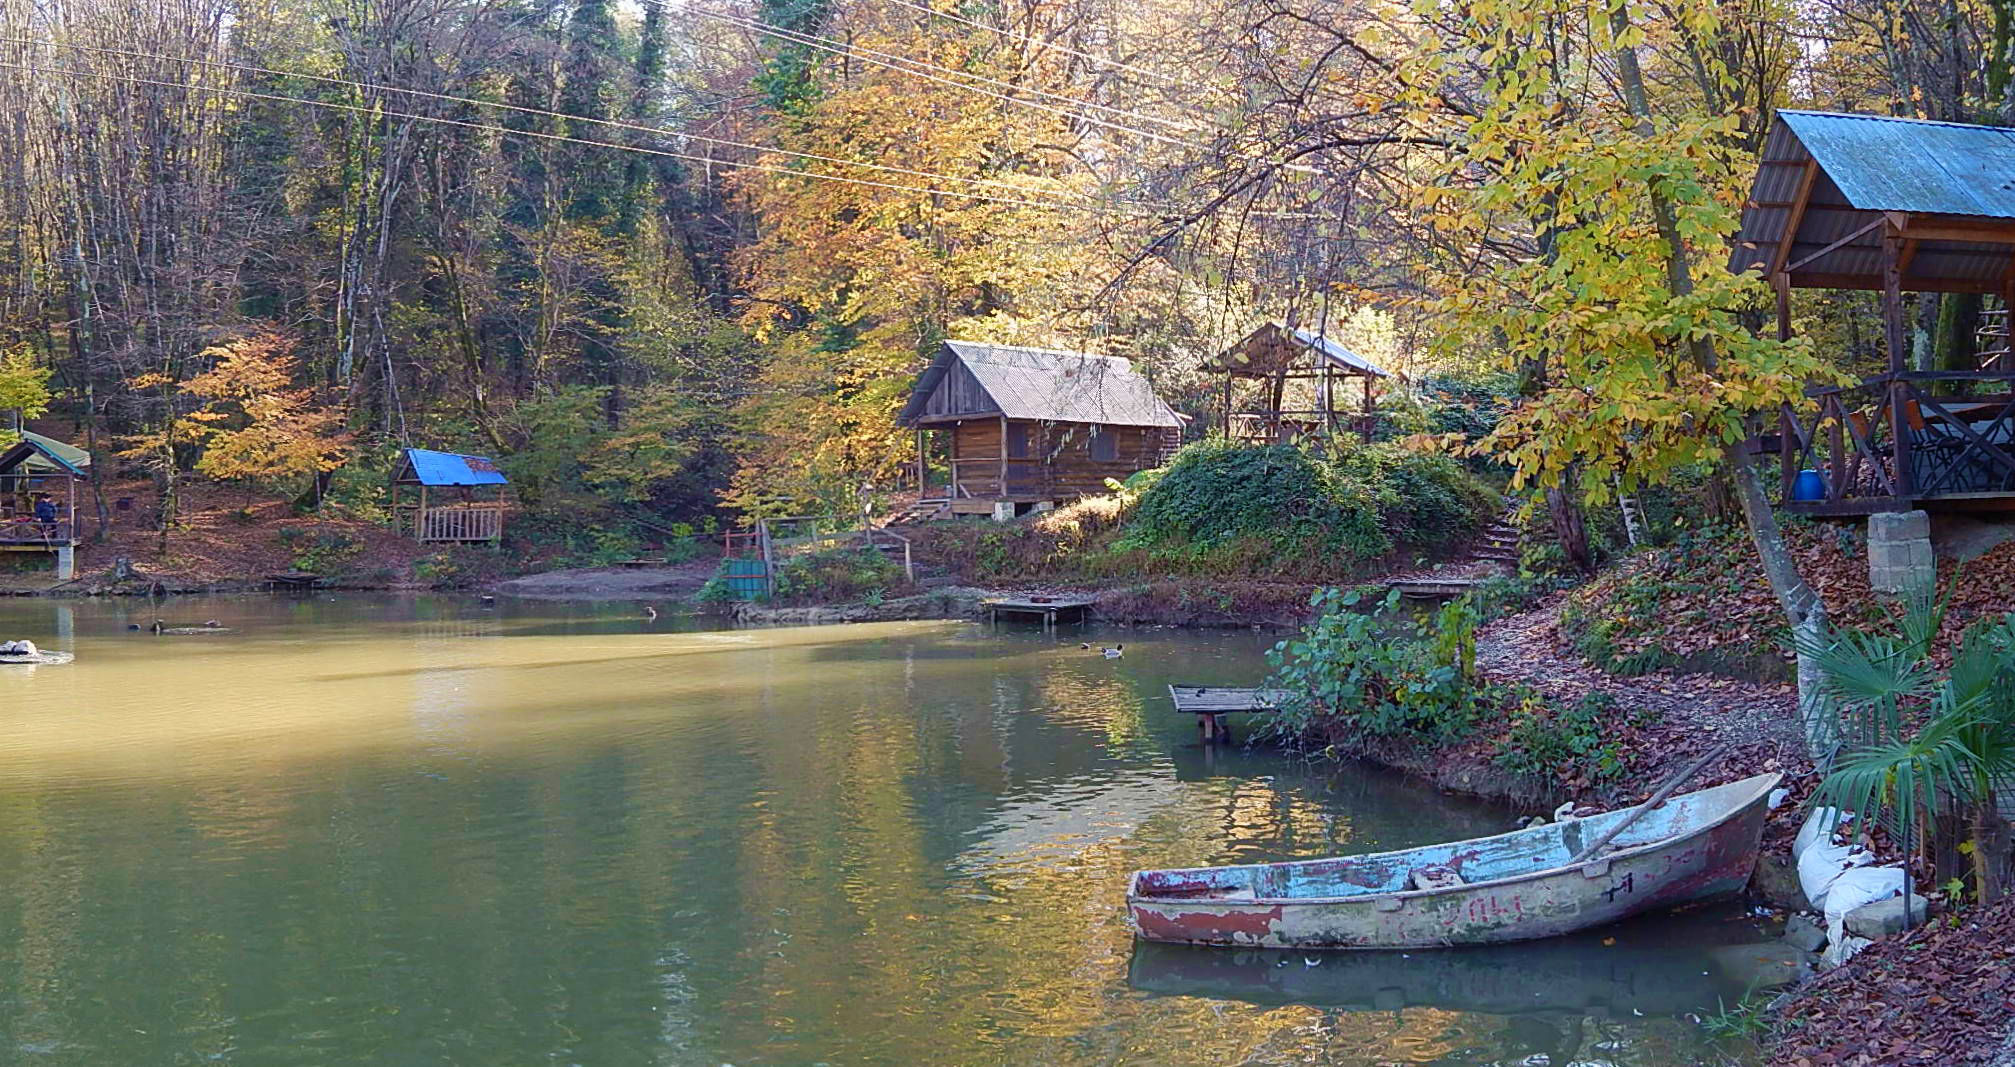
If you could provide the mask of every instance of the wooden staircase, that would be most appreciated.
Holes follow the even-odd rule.
[[[1497,563],[1516,568],[1521,552],[1521,532],[1511,521],[1511,513],[1507,512],[1486,529],[1481,542],[1471,554],[1471,558],[1478,561]]]
[[[911,524],[929,521],[948,516],[951,502],[948,498],[926,498],[914,501],[900,508],[886,519],[881,525],[885,527]]]

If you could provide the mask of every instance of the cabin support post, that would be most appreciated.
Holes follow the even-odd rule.
[[[1008,418],[1003,414],[999,419],[999,479],[997,499],[1008,499]]]

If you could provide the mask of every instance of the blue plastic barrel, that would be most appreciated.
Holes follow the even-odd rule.
[[[1801,470],[1796,476],[1792,488],[1792,500],[1797,501],[1818,501],[1826,498],[1826,488],[1820,473],[1814,469],[1809,468]]]

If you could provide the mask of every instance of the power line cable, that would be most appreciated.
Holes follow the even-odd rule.
[[[1156,79],[1167,85],[1177,86],[1181,84],[1176,78],[1145,68],[1098,56],[1049,41],[1041,40],[1030,35],[994,26],[907,0],[886,0],[891,4],[921,12],[935,17],[982,30],[1031,45],[1039,49],[1058,52],[1114,69]]]
[[[1021,98],[930,73],[936,71],[971,77],[980,77],[922,61],[868,50],[829,37],[792,30],[742,16],[694,7],[671,7],[662,0],[640,0],[645,4],[675,15],[693,15],[716,20],[741,28],[901,73],[936,82],[1012,104],[1035,109],[1085,123],[1212,155],[1216,150],[1207,145],[1133,127],[1047,104],[1041,101]],[[1228,153],[1285,170],[1311,174],[1327,174],[1321,167],[1267,159],[1250,152]],[[1128,112],[1134,118],[1152,118],[1136,112]],[[918,69],[895,65],[895,62],[907,63]]]
[[[390,85],[223,61],[174,56],[124,49],[61,42],[46,39],[0,36],[0,42],[45,46],[257,73],[372,91],[396,93],[454,103],[486,107],[661,136],[679,137],[725,146],[938,181],[947,181],[1005,188],[1027,194],[1026,187],[1001,179],[957,176],[887,164],[872,163],[658,127],[610,119],[596,119],[544,109]],[[1091,201],[1087,195],[1071,191],[1071,195]]]
[[[765,164],[728,160],[695,154],[494,125],[425,114],[220,87],[145,78],[134,75],[101,73],[5,62],[0,62],[0,68],[53,76],[95,79],[302,105],[362,114],[435,123],[466,129],[666,157],[717,166],[914,193],[921,193],[1050,210],[1125,215],[1147,218],[1167,215],[1129,204],[1108,205],[1010,197],[931,187],[912,186]]]

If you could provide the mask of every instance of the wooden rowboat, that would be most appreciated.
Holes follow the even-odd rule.
[[[1758,852],[1768,794],[1782,777],[1772,773],[1673,797],[1630,822],[1604,852],[1576,864],[1569,861],[1633,814],[1629,808],[1483,838],[1384,853],[1261,865],[1141,871],[1134,875],[1128,891],[1129,920],[1138,935],[1150,941],[1284,948],[1420,948],[1519,941],[1570,933],[1656,908],[1670,907],[1739,890],[1748,882]]]

